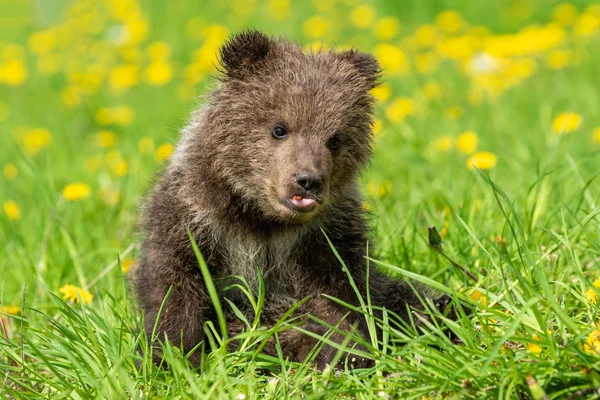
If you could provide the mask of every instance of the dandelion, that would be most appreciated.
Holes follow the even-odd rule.
[[[135,65],[119,65],[113,68],[112,68],[109,74],[109,84],[112,89],[118,91],[127,89],[132,87],[138,84],[139,80],[139,66]]]
[[[416,109],[414,101],[408,98],[397,98],[386,108],[385,113],[386,117],[389,121],[397,123],[405,120],[407,116],[415,115]]]
[[[135,117],[135,113],[133,109],[128,106],[123,105],[113,108],[111,111],[112,120],[114,124],[119,125],[129,125],[133,121]]]
[[[171,53],[171,49],[169,44],[161,41],[162,42],[155,42],[150,45],[147,50],[150,58],[154,61],[163,61],[168,59]]]
[[[550,68],[556,70],[563,69],[570,65],[572,58],[572,52],[565,50],[552,50],[546,57],[546,65]]]
[[[600,16],[590,14],[586,13],[580,16],[576,22],[574,28],[575,35],[582,37],[589,37],[597,33],[600,29]]]
[[[13,59],[8,61],[2,66],[3,78],[5,84],[9,86],[14,86],[14,87],[22,85],[28,77],[28,71],[23,61],[17,59]]]
[[[470,296],[471,299],[477,302],[478,302],[484,306],[488,305],[487,304],[487,298],[485,294],[480,290],[474,290],[472,294]]]
[[[362,29],[369,27],[373,22],[376,16],[376,10],[371,6],[366,5],[362,5],[353,9],[350,14],[350,23],[356,27]]]
[[[592,138],[595,144],[600,144],[600,127],[599,127],[595,129],[594,130],[592,134]]]
[[[432,25],[426,24],[418,27],[413,34],[413,38],[417,46],[423,48],[428,48],[433,46],[436,42],[438,34],[436,28]]]
[[[21,217],[21,213],[20,208],[16,202],[12,200],[8,200],[4,202],[4,211],[6,215],[9,220],[18,221]]]
[[[163,162],[169,158],[172,154],[174,152],[174,148],[172,144],[166,143],[165,144],[161,144],[157,149],[155,155],[155,160],[158,162]]]
[[[462,17],[461,14],[456,11],[451,10],[447,10],[440,13],[435,19],[436,24],[444,33],[449,34],[455,34],[464,28],[465,22]]]
[[[428,52],[424,53],[420,53],[414,56],[414,63],[416,68],[419,73],[424,74],[433,72],[439,63],[439,59],[437,55],[433,52]]]
[[[373,49],[373,53],[380,63],[382,68],[389,74],[406,74],[410,71],[410,67],[407,56],[405,54],[400,48],[390,44],[379,44]]]
[[[26,152],[31,155],[36,155],[43,149],[49,146],[52,141],[52,137],[50,133],[47,129],[41,128],[36,128],[29,131],[26,135],[24,139],[24,147]]]
[[[329,21],[320,16],[314,16],[307,19],[303,24],[302,28],[305,36],[310,39],[319,39],[324,37],[328,33],[330,25]]]
[[[15,180],[18,175],[18,170],[16,166],[12,163],[9,163],[4,166],[3,170],[3,174],[6,179],[10,181]]]
[[[595,329],[586,337],[585,342],[583,347],[585,352],[596,354],[600,353],[600,329]]]
[[[288,18],[290,13],[290,0],[268,0],[267,11],[271,19],[276,21],[280,21],[284,20]]]
[[[397,36],[400,30],[400,24],[396,18],[392,17],[386,17],[378,20],[375,25],[374,30],[374,35],[378,40],[383,41],[390,40]]]
[[[597,291],[591,288],[589,289],[588,289],[585,295],[588,301],[592,304],[596,304],[599,296],[598,297]],[[592,284],[594,288],[599,289],[600,289],[600,278],[597,278]]]
[[[382,122],[380,119],[377,118],[373,120],[372,130],[375,136],[379,136],[381,134],[382,130],[383,123]]]
[[[466,154],[472,154],[476,150],[478,143],[478,137],[476,133],[472,131],[466,131],[459,135],[457,142],[457,146],[458,150]]]
[[[151,85],[160,86],[165,84],[169,82],[172,78],[173,74],[172,67],[168,63],[161,61],[152,63],[145,69],[145,75],[147,80]]]
[[[124,274],[126,274],[133,268],[134,268],[136,263],[134,259],[127,259],[125,260],[121,260],[121,269]]]
[[[111,131],[105,131],[107,130],[103,131],[99,131],[95,136],[95,142],[98,147],[105,148],[110,148],[115,146],[117,141],[117,137],[115,133]]]
[[[21,313],[21,307],[12,305],[6,305],[8,306],[3,306],[0,308],[0,312],[5,313],[3,314],[13,315],[15,316]]]
[[[120,160],[120,161],[114,163],[111,167],[111,172],[114,177],[121,177],[125,175],[128,172],[129,166],[128,162],[124,160]]]
[[[68,185],[63,189],[62,194],[65,199],[69,201],[79,201],[85,199],[89,197],[91,193],[91,188],[87,184],[83,183],[73,183]]]
[[[542,352],[542,349],[540,345],[539,344],[530,342],[530,343],[527,344],[527,350],[533,353],[537,356],[538,355]],[[538,335],[533,335],[532,339],[536,341],[540,341],[540,339]]]
[[[578,13],[577,7],[572,4],[568,3],[563,3],[556,6],[553,11],[553,17],[554,21],[561,25],[566,26],[572,25],[576,21]]]
[[[563,112],[557,116],[554,120],[552,124],[553,131],[557,135],[564,133],[566,134],[570,133],[575,130],[580,126],[582,122],[582,118],[579,114],[572,112]]]
[[[63,299],[70,301],[72,303],[77,302],[78,304],[81,300],[84,304],[88,304],[92,301],[94,296],[88,291],[83,288],[77,287],[71,284],[67,284],[58,290],[63,294]]]
[[[95,115],[95,119],[98,124],[103,125],[108,125],[112,124],[113,121],[112,116],[111,109],[107,108],[101,108],[96,111]]]
[[[384,83],[376,87],[371,90],[371,93],[378,101],[383,102],[387,101],[391,96],[392,91],[390,86],[389,85]]]
[[[452,149],[454,145],[454,140],[452,137],[448,136],[442,136],[434,141],[434,147],[439,150],[444,152],[448,151]]]
[[[71,108],[75,107],[81,104],[81,98],[80,91],[76,87],[72,86],[67,86],[61,93],[61,98],[64,105]]]
[[[475,168],[482,170],[487,170],[491,169],[495,167],[497,163],[497,157],[491,152],[484,151],[476,153],[470,157],[467,161],[467,166],[471,171]]]
[[[371,204],[367,201],[366,200],[362,202],[363,209],[368,212],[372,210],[372,208]]]

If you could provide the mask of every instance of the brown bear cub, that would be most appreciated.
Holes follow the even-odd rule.
[[[168,339],[188,352],[204,339],[204,322],[217,319],[188,235],[188,229],[198,245],[214,281],[229,276],[243,276],[256,291],[259,281],[257,267],[264,281],[266,296],[260,323],[271,325],[301,299],[310,296],[297,312],[310,315],[348,332],[355,324],[363,337],[368,335],[363,315],[348,315],[348,309],[326,298],[324,294],[358,306],[357,296],[326,238],[325,233],[345,263],[362,296],[366,296],[368,281],[372,304],[389,310],[406,319],[410,308],[423,309],[421,300],[408,285],[383,276],[372,268],[367,280],[365,259],[368,230],[357,180],[359,173],[370,158],[372,135],[371,129],[374,100],[369,91],[377,85],[380,69],[373,56],[352,50],[304,52],[299,45],[252,31],[236,35],[220,49],[221,86],[207,97],[207,105],[194,113],[165,171],[149,197],[143,211],[144,238],[140,266],[134,274],[134,288],[145,315],[145,328],[149,338],[156,324],[158,340]],[[313,337],[294,329],[278,333],[284,355],[295,361],[302,361],[317,342]],[[336,349],[325,346],[316,357],[317,366],[324,367],[335,356]],[[220,292],[242,310],[250,310],[240,292]],[[322,335],[328,329],[307,319],[303,328]],[[231,311],[230,335],[240,333],[239,322]],[[368,365],[369,361],[353,358],[354,366]],[[200,350],[189,356],[193,363],[199,363]],[[344,335],[333,335],[332,339],[341,343]],[[275,352],[275,348],[267,345],[266,352]]]

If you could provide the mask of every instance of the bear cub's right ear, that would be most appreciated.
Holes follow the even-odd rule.
[[[241,79],[259,68],[272,49],[274,44],[272,40],[264,34],[255,30],[251,30],[237,34],[228,40],[220,49],[220,63],[223,67],[228,78]]]

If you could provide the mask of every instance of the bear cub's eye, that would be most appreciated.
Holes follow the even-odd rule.
[[[341,145],[341,138],[339,134],[334,134],[330,139],[328,143],[328,148],[329,146],[330,150],[334,151],[339,149]]]
[[[285,127],[281,125],[277,125],[273,127],[272,132],[272,136],[277,139],[282,139],[286,137],[287,137],[287,131]]]

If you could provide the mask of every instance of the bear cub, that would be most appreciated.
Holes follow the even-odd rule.
[[[158,340],[167,339],[187,352],[203,341],[205,321],[216,321],[216,315],[188,235],[188,229],[198,245],[214,281],[231,276],[243,276],[255,292],[259,286],[258,267],[267,292],[260,323],[270,326],[301,299],[311,296],[295,313],[301,317],[309,314],[346,332],[356,326],[360,334],[368,338],[364,316],[356,314],[322,295],[329,295],[353,305],[359,305],[356,294],[323,232],[327,235],[347,267],[362,296],[366,296],[368,282],[372,304],[394,312],[401,318],[408,319],[410,309],[423,309],[422,301],[408,285],[380,274],[372,267],[367,278],[365,257],[368,229],[356,178],[371,156],[373,99],[369,91],[378,84],[380,67],[372,55],[351,50],[304,52],[299,45],[254,31],[234,35],[220,50],[221,86],[207,97],[207,104],[193,114],[163,175],[156,184],[144,206],[142,222],[144,234],[140,264],[133,276],[133,286],[144,314],[145,329],[149,339],[157,323]],[[295,361],[303,361],[316,343],[315,339],[295,329],[289,329],[278,333],[284,355]],[[243,294],[230,290],[221,292],[251,319],[254,315]],[[325,345],[316,357],[317,367],[324,367],[336,355],[336,349]],[[228,317],[229,335],[241,332],[241,324],[230,310]],[[307,318],[302,328],[323,335],[327,329]],[[353,358],[351,367],[369,365],[370,360]],[[200,350],[190,355],[192,363],[199,364]],[[334,334],[331,339],[341,344],[344,335]],[[435,307],[445,308],[447,301],[438,299]],[[264,351],[276,355],[272,342]],[[155,350],[155,361],[161,361]]]

